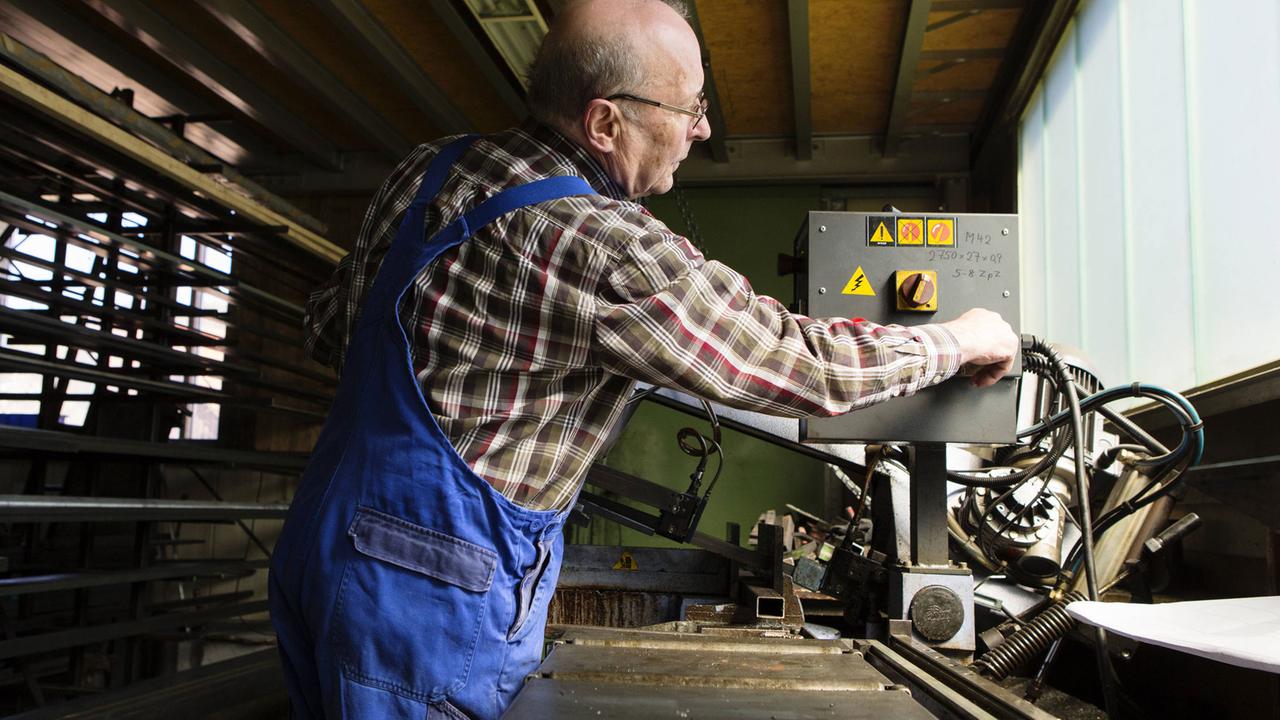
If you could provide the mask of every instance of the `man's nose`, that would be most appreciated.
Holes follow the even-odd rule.
[[[705,113],[692,127],[692,137],[694,141],[703,141],[708,140],[711,136],[711,130],[709,118]]]

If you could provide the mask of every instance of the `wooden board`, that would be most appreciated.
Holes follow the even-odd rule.
[[[848,0],[810,0],[810,17],[813,128],[815,133],[870,134],[883,133],[887,121],[907,14],[907,0],[852,1]]]
[[[724,113],[727,132],[729,136],[788,135],[794,133],[789,34],[786,3],[754,0],[702,0],[697,7],[717,89]]]

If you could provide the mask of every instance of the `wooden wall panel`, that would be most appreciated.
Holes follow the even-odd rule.
[[[476,69],[470,58],[442,20],[424,3],[411,0],[365,0],[365,5],[384,27],[418,63],[425,73],[458,107],[480,132],[494,132],[510,126],[518,121]]]
[[[702,0],[697,7],[729,135],[788,135],[794,133],[789,35],[786,3],[754,0]]]
[[[811,0],[810,17],[813,127],[816,133],[866,134],[883,132],[888,116],[906,18],[907,0]]]
[[[320,12],[309,4],[290,0],[254,0],[263,12],[351,91],[364,99],[371,108],[391,124],[411,143],[428,142],[442,134],[395,84],[384,79],[376,61],[364,54]]]

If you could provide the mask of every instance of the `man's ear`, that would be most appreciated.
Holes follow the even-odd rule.
[[[623,119],[619,108],[613,102],[598,98],[590,101],[582,118],[582,126],[585,138],[589,147],[601,153],[609,153],[614,151],[621,132]]]

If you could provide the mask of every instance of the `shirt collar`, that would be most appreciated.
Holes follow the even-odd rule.
[[[566,136],[556,130],[529,118],[520,129],[535,141],[546,147],[549,152],[559,156],[573,169],[574,173],[586,180],[596,192],[615,200],[624,201],[628,199],[624,191],[607,174],[601,165],[583,148]]]

